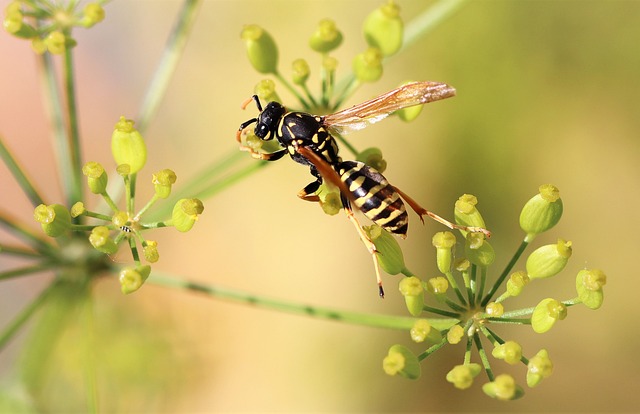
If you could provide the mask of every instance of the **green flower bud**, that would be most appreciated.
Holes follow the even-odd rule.
[[[503,315],[504,313],[504,306],[500,303],[494,302],[490,302],[486,305],[485,310],[486,314],[491,317],[499,317]]]
[[[31,39],[31,45],[32,49],[36,54],[40,55],[44,54],[47,50],[47,47],[43,39],[37,36],[32,38]]]
[[[549,184],[539,186],[539,193],[528,201],[523,208],[520,215],[520,226],[527,234],[525,239],[528,243],[538,234],[545,232],[557,224],[562,215],[563,207],[558,188]]]
[[[377,251],[376,258],[381,268],[387,273],[391,275],[395,275],[401,273],[406,274],[409,272],[406,268],[402,251],[399,244],[393,235],[376,224],[369,226],[363,226],[364,232],[374,244]]]
[[[383,56],[379,49],[374,48],[370,48],[355,57],[353,61],[353,71],[358,81],[363,82],[375,82],[382,76],[383,72],[382,60]]]
[[[101,194],[105,193],[108,181],[108,176],[105,171],[102,165],[97,162],[92,161],[85,164],[82,169],[83,174],[87,177],[87,181],[90,191],[94,194]]]
[[[142,265],[135,268],[127,268],[122,270],[119,275],[119,281],[121,285],[121,291],[125,294],[129,294],[134,292],[139,289],[142,285],[147,279],[150,274],[151,267],[147,265]]]
[[[521,387],[516,384],[514,378],[507,374],[502,374],[495,377],[494,381],[484,384],[482,388],[484,393],[490,397],[505,401],[518,399],[523,396],[524,392]]]
[[[382,173],[386,170],[387,164],[386,160],[384,160],[382,153],[380,149],[375,147],[371,147],[362,151],[356,156],[356,160],[362,162],[378,171],[378,172]]]
[[[522,271],[519,271],[512,274],[507,282],[506,287],[507,291],[510,296],[518,296],[522,291],[525,285],[529,283],[530,279],[526,272]]]
[[[403,108],[395,112],[395,113],[402,121],[406,122],[410,122],[416,119],[422,111],[424,105],[416,105],[404,108]],[[401,86],[403,86],[413,82],[414,81],[409,81],[402,84]]]
[[[270,79],[263,79],[255,85],[254,89],[254,93],[258,96],[261,101],[265,103],[275,101],[280,101],[280,100],[276,92],[276,85],[274,81]]]
[[[419,361],[415,355],[407,348],[397,344],[390,347],[388,354],[383,361],[383,369],[385,373],[392,376],[395,375],[400,375],[408,379],[416,379],[420,377],[421,370]]]
[[[63,206],[59,204],[53,204],[49,206],[42,204],[35,208],[34,213],[34,219],[41,224],[43,230],[49,237],[59,237],[71,228],[71,216],[68,210]]]
[[[432,330],[431,325],[428,320],[424,319],[417,319],[410,331],[411,338],[414,342],[419,343],[424,342]]]
[[[454,269],[460,272],[464,272],[468,271],[471,265],[470,261],[468,259],[464,258],[459,258],[453,261]]]
[[[53,31],[43,40],[46,46],[48,51],[53,54],[60,54],[65,53],[67,40],[65,36],[62,32],[58,31]]]
[[[435,296],[439,296],[444,297],[449,287],[449,281],[444,277],[440,276],[438,277],[430,278],[427,282],[427,291]]]
[[[37,30],[33,27],[25,22],[23,14],[20,8],[10,8],[11,5],[6,8],[6,16],[3,22],[3,26],[8,33],[22,39],[29,39],[38,35]]]
[[[551,277],[563,270],[572,254],[571,242],[560,239],[559,238],[557,244],[553,244],[542,246],[537,249],[528,256],[526,263],[526,267],[528,275],[530,279],[537,279]]]
[[[126,212],[122,211],[117,211],[112,217],[112,223],[118,227],[126,226],[128,224],[129,220],[129,216]]]
[[[521,361],[522,355],[522,349],[521,345],[514,341],[506,341],[506,343],[495,346],[492,351],[492,355],[497,359],[503,360],[509,364],[514,365]]]
[[[105,11],[99,3],[88,3],[83,10],[83,17],[80,23],[83,26],[89,28],[100,22],[104,19],[105,15]]]
[[[532,388],[536,386],[545,378],[549,377],[553,371],[553,364],[549,357],[548,353],[546,349],[542,349],[533,357],[529,361],[526,377],[527,385]]]
[[[342,43],[343,37],[341,32],[337,28],[335,22],[329,19],[324,19],[319,22],[318,27],[309,40],[309,46],[315,51],[321,53],[327,53],[337,48]]]
[[[321,184],[319,193],[318,194],[320,199],[319,202],[321,207],[325,214],[330,215],[335,215],[339,213],[343,207],[340,195],[340,191],[336,188],[332,188],[326,181]]]
[[[565,319],[567,315],[567,307],[559,301],[551,298],[548,298],[543,300],[535,307],[531,318],[531,322],[533,330],[538,333],[543,333],[552,328],[556,321]]]
[[[168,198],[171,192],[171,186],[175,183],[177,178],[175,172],[169,169],[163,169],[157,173],[152,175],[152,182],[154,186],[156,196],[159,198],[164,199]]]
[[[157,247],[157,242],[148,240],[144,243],[143,249],[143,253],[145,258],[148,262],[153,263],[157,262],[159,259],[159,255]]]
[[[596,269],[589,270],[585,269],[578,272],[576,279],[576,288],[579,298],[584,305],[594,310],[599,308],[603,302],[603,287],[606,283],[607,278],[603,271]]]
[[[468,233],[466,238],[465,247],[465,254],[471,263],[482,267],[486,267],[492,264],[495,259],[495,252],[493,248],[485,238],[484,234],[480,233]]]
[[[119,173],[125,172],[120,168],[127,168],[122,166],[128,166],[129,169],[127,174],[134,174],[141,170],[146,163],[147,153],[146,145],[140,133],[134,127],[134,121],[125,119],[122,115],[116,125],[112,135],[111,148],[114,159],[120,170]]]
[[[381,51],[384,56],[389,56],[394,54],[402,47],[404,29],[402,20],[399,16],[400,7],[390,0],[388,3],[378,8],[369,14],[364,23],[363,29],[365,38],[369,46],[377,48]]]
[[[175,204],[172,213],[172,224],[179,232],[186,232],[191,229],[204,209],[203,203],[198,199],[181,199]]]
[[[453,344],[451,345],[459,343],[462,339],[464,335],[464,330],[462,326],[458,325],[455,325],[451,327],[447,333],[447,339],[448,343]]]
[[[293,83],[297,85],[304,85],[306,82],[310,74],[310,69],[309,65],[306,60],[302,59],[295,59],[292,64],[292,73],[293,71],[292,77]]]
[[[464,194],[455,202],[454,215],[456,223],[465,226],[486,228],[485,223],[480,213],[476,207],[478,201],[475,196],[468,194]],[[461,233],[466,236],[467,232],[461,230]]]
[[[448,231],[439,232],[434,235],[432,239],[432,244],[436,249],[436,260],[439,271],[444,274],[450,272],[453,258],[453,248],[457,242],[454,234]]]
[[[118,248],[114,240],[110,237],[111,233],[109,229],[105,226],[99,226],[92,229],[89,239],[90,244],[97,250],[103,253],[110,254],[114,254]]]
[[[468,363],[470,364],[458,365],[448,372],[446,376],[446,380],[454,385],[455,388],[463,390],[469,388],[473,384],[473,380],[481,371],[481,366],[476,363]]]
[[[72,207],[70,211],[71,217],[75,218],[80,216],[86,212],[86,210],[83,203],[81,202],[76,202]]]
[[[335,72],[337,68],[338,64],[338,60],[330,56],[324,56],[322,60],[322,67],[326,72],[331,73]]]
[[[259,73],[268,74],[274,74],[277,72],[278,56],[278,50],[275,42],[271,35],[258,25],[246,25],[241,32],[241,38],[244,40],[248,58],[251,64]]]
[[[407,308],[410,314],[414,316],[419,316],[422,312],[424,304],[424,289],[421,281],[418,277],[410,276],[402,279],[399,283],[399,290],[404,297]]]

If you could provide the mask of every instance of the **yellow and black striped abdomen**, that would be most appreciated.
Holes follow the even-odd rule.
[[[361,162],[353,161],[345,161],[338,164],[337,171],[341,179],[346,185],[352,196],[353,202],[363,213],[366,217],[386,230],[392,233],[405,237],[408,229],[408,216],[403,202],[399,195],[381,173]]]

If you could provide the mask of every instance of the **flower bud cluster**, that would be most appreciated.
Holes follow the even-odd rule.
[[[117,165],[116,171],[123,179],[125,184],[126,206],[125,210],[120,210],[107,191],[108,177],[104,167],[99,163],[94,161],[86,162],[81,171],[86,177],[87,185],[91,193],[101,196],[111,210],[111,215],[91,211],[87,209],[82,201],[75,203],[70,210],[60,204],[40,205],[34,210],[34,219],[41,224],[43,231],[51,237],[68,237],[72,231],[88,232],[88,240],[90,245],[99,252],[110,255],[117,253],[121,243],[126,240],[131,250],[136,266],[124,268],[119,277],[123,293],[131,293],[137,290],[149,276],[151,269],[149,265],[142,265],[138,251],[138,243],[142,245],[143,257],[149,264],[159,261],[158,243],[145,237],[143,233],[152,228],[172,226],[181,232],[190,231],[204,210],[202,202],[196,198],[178,200],[174,205],[170,219],[162,222],[146,222],[142,219],[145,212],[159,200],[166,199],[171,195],[172,187],[176,181],[176,175],[171,169],[164,169],[152,175],[151,182],[156,190],[150,201],[140,210],[134,211],[132,202],[135,191],[134,185],[136,175],[145,165],[147,157],[147,149],[144,139],[131,120],[121,117],[115,126],[111,142],[112,155]],[[86,217],[103,221],[98,225],[87,225],[81,224]]]

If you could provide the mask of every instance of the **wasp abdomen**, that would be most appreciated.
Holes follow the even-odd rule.
[[[408,229],[408,216],[403,202],[399,195],[382,174],[362,162],[352,161],[345,161],[338,164],[337,171],[341,179],[346,185],[353,198],[353,203],[362,211],[364,215],[387,231],[405,237]]]

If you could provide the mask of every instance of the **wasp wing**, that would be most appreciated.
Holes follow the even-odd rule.
[[[435,82],[412,82],[372,99],[338,112],[325,116],[323,120],[324,125],[332,131],[341,134],[345,134],[351,131],[363,129],[369,125],[380,121],[392,113],[400,109],[412,106],[424,104],[454,96],[456,90],[447,84]]]

